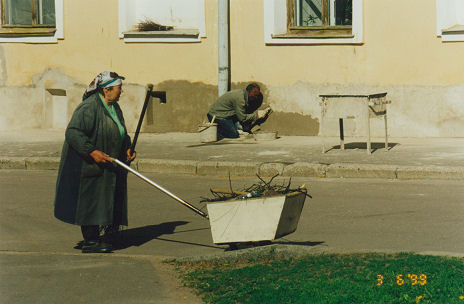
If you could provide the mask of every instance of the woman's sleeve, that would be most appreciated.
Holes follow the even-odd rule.
[[[93,132],[95,128],[96,123],[96,109],[89,103],[81,103],[76,109],[69,123],[65,133],[65,139],[69,145],[81,155],[85,157],[95,150],[96,148],[90,139]]]

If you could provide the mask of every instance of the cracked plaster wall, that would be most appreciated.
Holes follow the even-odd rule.
[[[3,109],[0,113],[0,130],[41,129],[39,128],[52,129],[64,129],[67,123],[70,119],[74,110],[81,101],[83,93],[87,85],[79,82],[56,69],[48,69],[44,73],[32,76],[32,84],[28,86],[15,87],[11,86],[5,87],[0,87],[0,105]],[[145,94],[145,87],[140,85],[132,85],[128,84],[125,88],[128,92],[124,94],[123,102],[121,103],[127,122],[127,126],[129,130],[135,130],[140,110],[142,106]],[[63,122],[57,128],[53,121]],[[58,107],[52,103],[64,103]]]
[[[276,112],[300,114],[298,118],[293,117],[287,118],[288,124],[295,125],[294,119],[308,118],[301,120],[301,124],[294,126],[290,132],[293,135],[302,135],[304,134],[296,134],[302,130],[297,129],[305,124],[315,125],[310,132],[304,135],[319,135],[319,122],[321,115],[320,103],[321,99],[318,95],[325,94],[363,94],[387,92],[387,97],[392,103],[387,105],[388,121],[388,131],[391,136],[404,137],[425,137],[429,136],[458,137],[464,136],[464,83],[458,85],[438,87],[424,86],[368,86],[354,85],[350,86],[334,85],[318,85],[299,82],[291,86],[268,87],[269,103]],[[361,120],[344,120],[345,134],[349,136],[363,136],[366,131]],[[371,119],[371,136],[384,136],[384,119],[379,117]],[[332,119],[327,122],[329,136],[338,136],[338,119]],[[280,121],[281,127],[286,121]]]
[[[301,82],[286,86],[270,86],[260,83],[264,97],[263,107],[270,105],[274,111],[266,123],[262,126],[262,130],[277,131],[281,135],[298,135],[315,136],[320,134],[320,94],[347,93],[364,93],[387,92],[387,98],[393,102],[388,107],[388,123],[389,135],[397,137],[422,137],[427,136],[460,137],[464,136],[464,83],[452,86],[437,87],[405,86],[364,86],[358,85],[346,86],[326,84],[322,85]],[[51,69],[32,77],[32,85],[21,87],[0,87],[1,105],[3,110],[0,114],[0,130],[40,128],[53,128],[52,117],[61,113],[50,113],[53,109],[51,102],[54,90],[66,91],[66,97],[58,102],[66,102],[66,109],[62,111],[68,122],[77,104],[81,103],[81,97],[86,85],[66,75],[61,70]],[[183,80],[167,80],[155,85],[155,90],[167,91],[167,104],[160,104],[158,99],[153,99],[147,111],[142,130],[144,132],[196,132],[199,125],[205,121],[208,109],[217,97],[217,87],[213,85]],[[124,85],[124,92],[120,102],[129,132],[135,131],[145,96],[145,85],[128,83]],[[345,120],[345,136],[362,136],[366,133],[361,120]],[[384,123],[382,118],[371,119],[371,135],[380,137],[384,135]],[[338,136],[338,123],[336,119],[327,121],[327,128],[332,136]],[[232,89],[244,88],[248,82],[232,83]]]
[[[387,91],[392,103],[389,107],[389,131],[392,136],[464,136],[464,112],[463,43],[443,43],[435,35],[435,0],[391,1],[363,0],[364,36],[362,45],[299,45],[277,46],[265,45],[262,40],[264,21],[262,1],[235,0],[231,5],[230,27],[232,89],[256,80],[262,85],[266,104],[270,104],[275,110],[262,129],[276,130],[282,135],[318,135],[320,131],[319,95],[326,93],[351,93]],[[206,0],[206,36],[199,44],[127,44],[118,39],[118,30],[115,21],[118,17],[117,6],[112,6],[109,0],[95,1],[84,0],[65,2],[64,39],[55,44],[24,44],[6,43],[0,45],[0,129],[53,128],[50,118],[60,114],[51,112],[53,102],[66,102],[66,110],[61,109],[67,120],[79,102],[84,88],[96,73],[103,70],[114,70],[127,77],[121,104],[129,131],[135,130],[144,96],[146,82],[153,82],[156,90],[167,90],[167,105],[159,105],[155,99],[143,129],[148,132],[196,131],[217,93],[217,6],[214,0]],[[362,129],[353,121],[345,121],[346,135],[362,135]],[[373,118],[371,130],[374,136],[383,136],[383,120]],[[105,12],[101,18],[90,18],[84,25],[81,21],[84,6],[87,12]],[[47,89],[66,90],[66,98],[54,98]],[[337,123],[330,123],[332,135],[337,135]],[[421,14],[411,14],[420,5]],[[82,47],[84,42],[90,47]]]

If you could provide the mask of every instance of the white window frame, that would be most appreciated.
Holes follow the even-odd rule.
[[[55,0],[55,22],[56,30],[53,36],[39,36],[41,35],[36,36],[16,37],[13,35],[10,37],[0,37],[0,43],[8,42],[15,43],[57,43],[59,39],[64,39],[63,28],[63,0]],[[0,4],[1,6],[1,1]]]
[[[264,40],[265,44],[290,44],[294,45],[303,44],[363,44],[363,0],[353,0],[352,36],[348,37],[339,37],[329,38],[321,36],[322,37],[300,38],[290,38],[274,37],[277,35],[281,35],[287,32],[287,0],[264,0]]]
[[[464,1],[460,0],[436,0],[437,26],[437,36],[441,38],[443,42],[464,41]]]
[[[197,22],[195,26],[190,26],[186,28],[180,27],[175,27],[173,31],[141,32],[137,32],[133,31],[134,26],[143,19],[142,16],[137,16],[136,8],[137,0],[118,0],[119,6],[119,37],[126,42],[200,42],[202,38],[206,37],[205,8],[205,0],[176,0],[179,1],[184,1],[188,4],[197,3],[199,10],[197,17]],[[162,24],[165,25],[174,25],[172,24]]]

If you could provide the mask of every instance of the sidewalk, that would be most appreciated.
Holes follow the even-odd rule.
[[[399,179],[439,179],[464,180],[464,138],[389,138],[389,150],[385,152],[383,138],[373,138],[372,143],[373,153],[367,156],[365,143],[362,138],[347,138],[344,151],[339,149],[338,138],[327,138],[326,147],[334,147],[326,153],[322,154],[322,141],[321,137],[291,136],[283,136],[277,139],[268,141],[257,141],[252,138],[228,139],[213,143],[201,143],[198,133],[166,133],[162,134],[140,133],[137,144],[137,159],[131,165],[140,172],[173,173],[221,176],[236,175],[251,176],[257,174],[261,176],[271,176],[278,173],[283,176],[293,176],[331,178],[376,178]],[[26,131],[0,131],[0,169],[54,170],[58,168],[59,158],[64,137],[64,130],[30,130]]]
[[[430,254],[462,256],[460,230],[454,227],[459,224],[460,208],[456,209],[461,193],[455,188],[464,178],[464,138],[392,138],[389,152],[384,150],[380,139],[374,139],[376,151],[367,156],[364,144],[354,144],[348,138],[345,152],[337,149],[321,154],[321,139],[317,137],[284,137],[270,141],[255,141],[251,139],[228,140],[201,145],[198,134],[179,133],[157,134],[140,134],[137,146],[138,159],[132,165],[142,172],[158,172],[226,176],[230,173],[234,175],[271,175],[278,172],[286,176],[352,177],[406,179],[452,179],[460,181],[443,184],[435,181],[421,183],[419,192],[412,193],[415,199],[396,200],[410,189],[400,186],[407,183],[386,183],[378,181],[385,189],[369,200],[353,195],[372,181],[345,180],[347,192],[338,194],[330,186],[318,187],[326,182],[316,180],[311,208],[305,207],[298,229],[294,235],[270,246],[227,252],[212,242],[208,222],[185,208],[165,208],[173,203],[161,193],[144,194],[142,183],[134,183],[131,227],[127,230],[134,238],[131,246],[110,255],[85,255],[72,249],[75,240],[80,240],[80,231],[75,227],[56,221],[50,211],[54,184],[53,171],[24,172],[20,170],[57,170],[65,131],[41,130],[17,132],[0,132],[0,169],[20,169],[16,170],[4,170],[2,196],[5,201],[1,212],[3,225],[0,278],[7,282],[1,291],[4,301],[14,303],[79,303],[202,303],[201,299],[183,285],[172,266],[162,262],[164,257],[181,256],[184,261],[208,260],[234,256],[258,255],[273,252],[284,255],[328,252],[343,253],[374,251],[412,251]],[[172,176],[170,182],[185,185],[199,177]],[[186,193],[197,191],[174,186],[184,198]],[[353,198],[341,201],[336,198],[347,194]],[[453,199],[443,198],[439,191],[449,194]],[[337,138],[332,138],[330,144],[337,145]],[[375,185],[369,189],[370,193],[380,187]],[[387,196],[386,201],[377,199]],[[423,227],[424,218],[428,224]],[[431,188],[427,193],[423,188]]]

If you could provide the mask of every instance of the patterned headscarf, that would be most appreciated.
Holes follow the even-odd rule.
[[[106,71],[104,71],[97,75],[95,79],[90,83],[83,95],[82,101],[83,100],[87,98],[96,92],[99,87],[103,88],[104,87],[110,87],[114,86],[121,85],[123,79],[124,81],[125,77],[121,76],[114,72]]]

